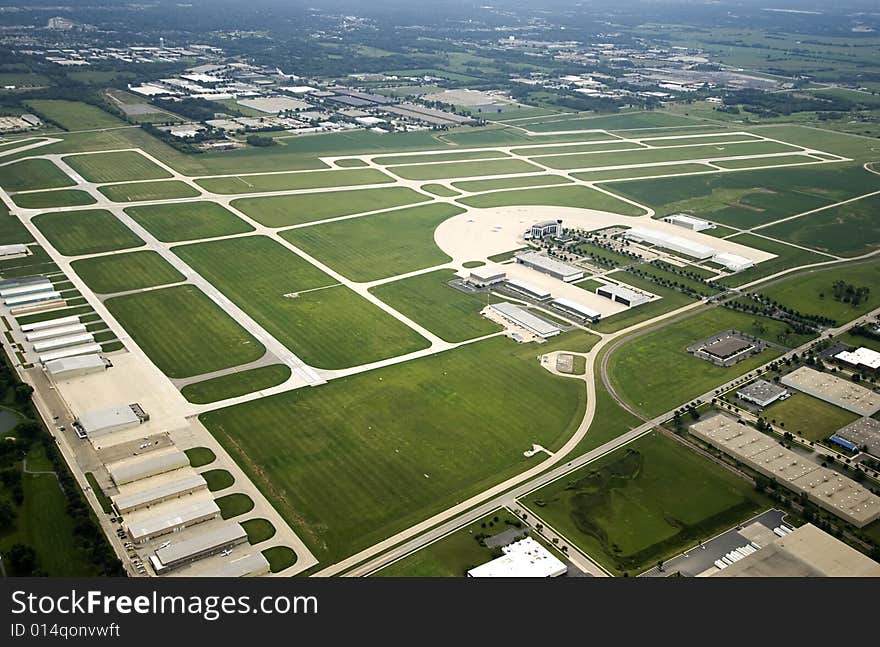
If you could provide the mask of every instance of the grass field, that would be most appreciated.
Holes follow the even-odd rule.
[[[90,194],[84,191],[62,189],[64,190],[49,191],[34,193],[19,194],[11,196],[14,202],[22,208],[35,209],[54,208],[72,206],[80,206],[93,204],[97,201]]]
[[[72,256],[92,254],[138,247],[145,243],[111,213],[105,210],[84,210],[82,211],[45,213],[32,218],[32,222],[61,254]]]
[[[524,188],[536,186],[547,186],[571,183],[572,181],[568,177],[546,174],[543,175],[484,180],[477,180],[458,182],[453,183],[453,186],[463,191],[476,193],[495,190]]]
[[[685,349],[690,345],[724,330],[734,329],[791,347],[807,341],[808,337],[786,334],[786,325],[776,321],[717,307],[668,325],[625,343],[614,352],[609,361],[609,373],[612,384],[619,395],[638,410],[651,417],[672,409],[726,381],[743,374],[783,353],[778,348],[769,348],[730,367],[721,367],[690,355]]]
[[[365,282],[445,263],[452,260],[434,244],[433,234],[437,226],[449,218],[465,211],[461,207],[440,203],[407,208],[352,220],[346,220],[284,231],[281,236],[312,256],[354,281]]]
[[[194,468],[202,467],[216,461],[216,456],[211,449],[203,447],[196,447],[185,450],[185,453],[190,461],[190,465]]]
[[[77,183],[51,161],[44,159],[28,159],[5,165],[0,168],[0,185],[8,192],[25,191],[73,186]]]
[[[730,241],[768,252],[776,255],[776,258],[772,258],[757,264],[753,267],[720,280],[721,284],[734,287],[744,285],[793,267],[832,260],[830,257],[791,246],[784,243],[764,238],[751,234],[740,234],[730,238]]]
[[[93,291],[104,294],[141,289],[183,281],[185,277],[154,251],[137,251],[129,253],[103,256],[74,261],[71,265],[76,272]]]
[[[690,304],[696,302],[692,298],[676,290],[662,286],[627,272],[616,272],[607,276],[628,285],[656,294],[661,298],[601,319],[598,323],[592,326],[595,330],[604,333],[614,332]]]
[[[398,166],[386,169],[401,178],[419,181],[496,175],[540,172],[541,168],[521,160],[504,159],[453,163]]]
[[[500,338],[476,343],[443,353],[330,382],[319,389],[298,390],[202,415],[201,419],[277,509],[322,560],[335,560],[363,548],[535,463],[521,454],[534,442],[554,450],[569,436],[584,415],[584,392],[581,382],[552,376],[535,361],[535,348]],[[583,336],[555,338],[554,343],[569,344]]]
[[[176,254],[215,285],[278,339],[310,365],[325,368],[339,368],[374,361],[424,348],[428,343],[422,337],[347,288],[336,284],[331,278],[279,244],[265,237],[255,236],[173,248]],[[298,293],[294,298],[284,295]],[[314,289],[336,285],[327,289]]]
[[[156,365],[171,378],[183,378],[223,369],[256,360],[266,352],[261,344],[196,287],[188,284],[108,299],[105,304],[108,309]]]
[[[184,202],[186,203],[141,206],[126,208],[125,212],[158,239],[163,242],[177,242],[242,233],[253,231],[253,227],[231,212],[220,205],[212,202]]]
[[[293,550],[286,546],[275,546],[262,551],[262,553],[266,558],[270,565],[270,572],[277,573],[286,569],[294,565],[297,561],[296,554]]]
[[[564,121],[558,121],[559,117],[554,116],[536,119],[534,123],[529,123],[527,128],[536,132],[546,132],[572,130],[602,129],[619,130],[647,128],[672,127],[695,124],[692,120],[660,112],[634,112],[607,116],[593,116],[588,113],[582,117],[577,116],[564,118]]]
[[[587,208],[634,216],[641,215],[645,212],[642,209],[606,194],[584,186],[561,186],[563,187],[501,191],[462,198],[457,201],[470,207],[483,208],[522,205],[539,205]]]
[[[513,149],[514,152],[527,157],[538,157],[580,153],[601,152],[611,150],[623,150],[642,149],[647,148],[635,143],[622,141],[614,137],[614,141],[596,142],[591,143],[519,148]],[[538,162],[542,162],[539,158]]]
[[[268,540],[276,534],[276,529],[268,520],[260,518],[256,518],[240,522],[247,534],[249,544],[252,545]]]
[[[716,161],[714,164],[724,169],[743,169],[789,165],[811,164],[816,163],[816,159],[806,155],[795,155],[797,154],[765,158]]]
[[[334,191],[293,195],[241,199],[233,201],[232,205],[263,225],[270,227],[281,227],[316,221],[329,218],[403,206],[427,201],[431,199],[406,187],[386,187],[381,188]]]
[[[182,393],[188,401],[197,404],[206,404],[250,393],[275,386],[287,380],[291,374],[290,368],[282,364],[277,364],[248,370],[222,376],[188,385],[182,389]]]
[[[731,143],[736,142],[759,141],[759,137],[745,133],[721,133],[714,135],[709,135],[701,133],[699,137],[667,137],[659,138],[645,137],[645,143],[653,147],[688,146],[696,144],[703,145]]]
[[[128,202],[154,200],[164,200],[195,197],[199,195],[198,191],[186,183],[176,180],[169,181],[125,183],[98,187],[99,191],[109,199],[115,202]]]
[[[75,101],[59,100],[40,100],[32,99],[25,103],[38,115],[58,124],[66,130],[85,130],[126,126],[125,122],[93,105]]]
[[[0,239],[5,244],[24,244],[33,242],[33,238],[28,231],[17,217],[10,214],[4,202],[0,204]]]
[[[211,492],[215,492],[232,486],[235,481],[231,473],[224,469],[213,469],[200,473],[206,479],[208,490]]]
[[[449,286],[447,282],[455,277],[454,270],[439,270],[432,272],[384,284],[371,289],[372,293],[403,314],[445,340],[451,342],[459,342],[500,331],[502,327],[479,315],[480,311],[486,304],[484,300],[474,295],[467,294]],[[498,300],[493,297],[493,302]]]
[[[637,178],[655,176],[688,174],[706,172],[717,172],[713,167],[699,163],[685,163],[671,165],[653,166],[581,172],[572,174],[575,178],[587,181],[598,181]]]
[[[251,511],[254,507],[254,503],[248,495],[241,493],[232,493],[214,500],[220,509],[221,517],[225,520],[236,517]]]
[[[392,178],[376,169],[369,168],[363,169],[301,172],[260,175],[244,175],[231,177],[207,178],[196,180],[198,184],[208,191],[219,194],[242,194],[247,193],[339,187],[393,182]]]
[[[123,151],[69,156],[62,159],[87,181],[99,183],[106,183],[130,181],[163,179],[171,177],[171,174],[155,164],[146,157],[135,151]]]
[[[858,419],[858,415],[803,393],[794,392],[788,399],[774,403],[765,408],[762,415],[776,425],[791,433],[812,441],[817,441],[825,439],[844,426]]]
[[[440,197],[453,197],[459,195],[459,192],[444,185],[440,184],[426,184],[421,186],[422,190]]]
[[[654,566],[659,559],[665,559],[742,521],[769,507],[768,502],[755,492],[750,484],[657,432],[652,433],[534,492],[525,499],[526,505],[589,555],[612,572],[634,575]]]
[[[376,163],[385,166],[419,164],[427,164],[441,162],[447,162],[491,159],[504,158],[509,157],[505,152],[494,150],[483,150],[479,151],[471,151],[447,153],[442,152],[421,155],[417,154],[407,155],[377,157],[372,160]]]

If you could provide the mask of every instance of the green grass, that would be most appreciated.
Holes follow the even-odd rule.
[[[713,167],[698,163],[686,163],[680,164],[617,169],[581,172],[572,174],[575,178],[587,181],[596,181],[641,178],[655,176],[688,174],[710,172],[718,172]]]
[[[672,409],[726,381],[748,372],[780,355],[780,349],[771,347],[730,367],[721,367],[693,356],[685,350],[688,346],[724,330],[734,329],[794,348],[810,338],[786,333],[786,326],[780,322],[723,308],[716,307],[662,327],[626,343],[614,352],[609,361],[609,374],[613,385],[618,394],[636,409],[651,417]]]
[[[104,302],[107,308],[157,366],[171,378],[183,378],[219,370],[253,361],[261,357],[265,350],[261,343],[246,331],[197,288],[190,285],[182,285],[112,298]]]
[[[48,191],[35,193],[18,194],[11,196],[14,202],[20,207],[30,209],[35,209],[54,208],[72,206],[80,206],[93,204],[97,201],[90,194],[84,191],[63,189],[65,190]]]
[[[224,469],[213,469],[201,473],[207,483],[207,487],[210,492],[215,492],[230,487],[234,484],[235,480],[231,473]]]
[[[612,150],[621,150],[644,149],[646,148],[636,143],[622,141],[615,138],[614,141],[599,142],[580,144],[523,148],[512,149],[513,151],[523,156],[530,157],[541,157],[545,156],[581,153],[602,152]],[[537,162],[542,163],[539,158]]]
[[[718,161],[713,163],[724,169],[744,169],[764,167],[772,167],[785,165],[816,164],[816,159],[805,155],[787,155],[765,158]]]
[[[454,163],[415,165],[394,167],[388,170],[405,179],[416,180],[431,180],[481,176],[540,172],[541,168],[521,160],[514,160],[504,159]]]
[[[25,191],[41,189],[48,189],[72,186],[77,183],[50,160],[42,159],[28,159],[5,165],[0,168],[0,185],[8,192]]]
[[[176,180],[168,181],[123,183],[119,184],[102,186],[98,190],[113,202],[129,202],[155,200],[165,200],[196,197],[200,195],[198,191],[184,182]]]
[[[694,124],[692,120],[659,112],[631,112],[621,114],[602,116],[593,116],[588,113],[574,118],[569,116],[562,121],[556,121],[551,118],[529,125],[528,128],[536,132],[549,132],[559,130],[617,129],[619,130],[645,128],[671,127]]]
[[[5,204],[0,201],[0,240],[4,241],[4,244],[25,244],[33,242],[33,238],[23,224],[17,217],[10,214]],[[5,267],[1,264],[0,267]]]
[[[72,131],[77,130],[86,130],[117,127],[127,125],[123,121],[93,105],[75,101],[59,100],[39,100],[33,99],[27,101],[26,105],[38,115],[56,123],[66,130]]]
[[[103,256],[74,261],[71,265],[76,272],[93,291],[105,294],[153,287],[182,281],[186,278],[154,251],[137,251],[129,253]]]
[[[543,175],[531,176],[486,180],[478,180],[459,182],[453,183],[453,186],[463,191],[477,193],[481,192],[505,189],[514,189],[538,186],[549,186],[569,183],[573,182],[568,177],[545,174]]]
[[[578,444],[574,451],[575,456],[595,449],[625,433],[637,428],[642,424],[642,420],[633,415],[623,408],[617,402],[608,392],[601,380],[596,381],[596,412],[586,435]]]
[[[504,158],[509,157],[505,152],[494,150],[483,150],[479,151],[470,151],[447,153],[440,152],[432,154],[392,156],[380,157],[374,158],[374,162],[383,166],[419,164],[427,164],[439,162],[447,162]]]
[[[486,305],[485,296],[469,295],[446,284],[456,276],[454,270],[438,270],[432,272],[381,285],[370,289],[372,293],[403,314],[445,340],[451,342],[459,342],[500,331],[501,327],[480,315],[480,310]]]
[[[359,168],[366,167],[367,163],[362,160],[355,158],[351,158],[349,159],[340,159],[335,161],[334,163],[337,167],[344,168]]]
[[[296,563],[296,553],[288,547],[284,546],[277,546],[261,551],[266,558],[270,565],[270,572],[277,573],[286,569],[292,566]]]
[[[146,157],[135,151],[122,151],[68,156],[63,159],[67,164],[88,181],[99,183],[163,179],[171,177],[170,173],[155,164]]]
[[[196,404],[205,404],[243,395],[281,384],[290,377],[291,371],[286,365],[278,364],[248,370],[222,376],[185,386],[182,390],[183,396],[190,402]]]
[[[455,197],[460,193],[441,184],[425,184],[420,188],[424,191],[440,197]]]
[[[70,212],[57,212],[38,215],[32,219],[32,223],[40,230],[57,251],[66,256],[78,256],[132,248],[144,245],[143,241],[108,211],[96,209]]]
[[[708,136],[700,132],[700,137],[687,137],[687,136],[664,139],[652,139],[650,135],[643,139],[646,139],[645,143],[653,147],[688,146],[696,144],[708,145],[709,144],[721,144],[731,142],[759,141],[759,138],[753,135],[746,134],[724,133]]]
[[[860,416],[805,394],[795,392],[788,399],[774,403],[765,408],[762,415],[769,420],[776,420],[774,424],[791,433],[811,441],[817,441],[825,439],[844,426],[856,420]]]
[[[440,203],[408,208],[356,219],[338,221],[281,232],[282,237],[351,280],[362,282],[380,279],[448,262],[452,259],[437,247],[433,238],[434,229],[444,221],[465,211],[458,206]]]
[[[250,512],[254,507],[254,503],[248,495],[241,493],[234,493],[215,499],[216,503],[220,509],[221,517],[225,520]]]
[[[276,530],[272,523],[265,519],[261,518],[256,518],[240,522],[247,534],[249,543],[252,545],[268,540],[276,534]]]
[[[109,514],[113,513],[112,501],[106,495],[92,472],[86,472],[85,476],[88,483],[96,497],[104,513]],[[29,469],[36,469],[29,462]]]
[[[608,276],[622,283],[653,293],[661,298],[601,319],[598,323],[592,326],[595,330],[604,333],[614,332],[688,305],[694,303],[694,299],[676,290],[662,286],[627,272],[616,272]]]
[[[195,182],[208,191],[219,194],[241,194],[263,192],[327,188],[371,184],[389,183],[395,180],[376,169],[368,168],[366,169],[318,171],[261,175],[244,175],[231,177],[209,178],[200,179]]]
[[[212,463],[217,457],[211,449],[204,447],[195,447],[185,450],[185,453],[190,460],[190,464],[194,469]]]
[[[178,242],[203,238],[243,233],[253,231],[253,227],[220,205],[212,202],[186,202],[186,203],[154,205],[125,208],[126,213],[158,239],[163,242]]]
[[[475,208],[488,208],[505,206],[532,205],[571,207],[599,210],[633,216],[641,215],[645,212],[640,208],[591,188],[583,186],[565,186],[556,188],[543,188],[512,191],[501,191],[462,198],[458,202]]]
[[[312,222],[329,218],[403,206],[430,200],[430,198],[405,187],[388,187],[384,188],[347,190],[304,194],[240,199],[232,202],[232,206],[242,211],[255,220],[268,227],[280,227]]]
[[[766,501],[754,491],[749,483],[656,432],[652,433],[550,484],[528,496],[524,502],[547,522],[612,572],[634,574],[642,572],[655,564],[752,516],[768,506]]]
[[[593,279],[585,279],[574,284],[579,287],[591,293],[595,293],[596,289],[604,285],[604,282]]]
[[[336,284],[331,278],[292,252],[266,237],[255,236],[173,248],[182,259],[216,286],[279,340],[309,364],[323,368],[340,368],[374,361],[424,348],[428,343],[419,335],[347,288]],[[294,298],[284,295],[298,293]],[[327,289],[313,289],[336,285]]]
[[[240,465],[278,511],[322,560],[333,561],[370,545],[536,463],[521,454],[535,442],[552,450],[559,447],[578,425],[584,412],[584,389],[580,381],[553,376],[538,365],[533,345],[518,345],[505,338],[495,338],[419,359],[329,382],[318,389],[301,389],[201,415],[201,420]],[[557,337],[549,344],[589,347],[595,340],[577,332]]]
[[[721,284],[734,287],[744,285],[775,274],[781,271],[795,267],[832,260],[830,257],[798,248],[778,241],[770,240],[751,234],[739,234],[728,239],[733,242],[774,254],[776,258],[769,259],[757,264],[753,267],[720,280]]]
[[[483,261],[467,261],[462,264],[464,268],[468,268],[469,269],[484,266],[486,263]]]

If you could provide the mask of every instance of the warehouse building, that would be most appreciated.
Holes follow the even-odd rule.
[[[833,470],[821,466],[784,447],[769,436],[747,425],[741,424],[724,414],[715,414],[690,426],[692,434],[767,477],[799,494],[806,495],[810,501],[855,526],[860,528],[880,518],[880,498],[851,479]]]
[[[102,349],[100,344],[96,343],[92,343],[73,347],[68,347],[44,353],[39,354],[38,358],[41,363],[45,364],[55,360],[83,355],[99,353]]]
[[[632,289],[621,285],[608,284],[598,287],[595,294],[609,299],[615,302],[623,304],[630,307],[639,305],[650,300],[648,296]]]
[[[270,572],[270,565],[268,561],[261,552],[256,552],[224,563],[214,571],[205,574],[210,577],[230,578],[247,577],[254,577],[264,575]]]
[[[754,263],[752,260],[745,257],[729,253],[720,253],[711,258],[712,262],[722,266],[730,272],[735,273],[753,267]]]
[[[508,278],[504,285],[509,289],[530,298],[540,301],[545,301],[551,298],[551,292],[541,287],[516,279]]]
[[[563,234],[562,220],[549,220],[533,224],[527,233],[527,238],[538,239],[542,239],[546,237],[557,237]]]
[[[22,331],[26,333],[45,329],[63,326],[80,322],[80,318],[77,314],[73,316],[67,316],[45,321],[26,324],[22,324],[20,327]]]
[[[880,352],[865,347],[861,347],[853,351],[843,351],[833,356],[835,359],[857,370],[876,371],[880,370]]]
[[[583,323],[587,322],[594,323],[598,322],[601,317],[601,313],[569,299],[560,298],[553,300],[552,304],[554,307],[567,315],[572,316]]]
[[[135,427],[147,421],[149,417],[137,403],[132,404],[90,411],[83,414],[74,422],[74,426],[81,431],[90,439],[96,438],[115,432]]]
[[[140,516],[135,520],[127,520],[126,525],[126,531],[133,542],[142,544],[155,538],[171,533],[179,532],[186,528],[218,518],[221,511],[213,499],[206,499],[160,511],[151,516]]]
[[[26,245],[20,244],[12,244],[10,245],[0,245],[0,258],[6,258],[28,254],[28,249]]]
[[[97,354],[88,354],[79,356],[59,359],[50,361],[45,363],[44,367],[48,375],[57,381],[78,377],[95,373],[102,372],[108,368],[109,362],[104,358]]]
[[[200,532],[194,537],[181,541],[176,541],[167,547],[156,550],[154,555],[150,555],[150,561],[156,573],[160,575],[172,570],[206,557],[220,553],[230,548],[247,542],[247,533],[239,523],[229,522]]]
[[[27,342],[36,342],[74,334],[86,333],[86,325],[79,323],[73,323],[66,325],[38,330],[26,333],[25,338]]]
[[[876,457],[880,457],[880,421],[869,417],[864,417],[853,422],[838,430],[835,435],[855,445],[860,449]]]
[[[557,558],[546,548],[531,537],[525,538],[502,547],[503,555],[489,562],[468,571],[466,576],[475,578],[522,577],[540,578],[555,577],[565,574],[567,570],[566,564]]]
[[[137,491],[111,496],[113,506],[119,514],[126,514],[139,509],[150,507],[169,500],[181,498],[193,493],[205,490],[207,486],[206,480],[199,474],[195,474],[177,477],[172,473],[151,476],[147,479],[141,479],[145,484],[137,483],[142,488]]]
[[[4,298],[13,297],[29,294],[48,291],[52,290],[53,284],[46,279],[41,277],[42,281],[28,283],[4,288],[0,288],[0,297]]]
[[[662,218],[662,221],[692,230],[693,231],[701,231],[715,227],[715,225],[705,220],[699,219],[689,215],[681,213]]]
[[[167,451],[157,451],[136,457],[129,458],[107,464],[107,469],[114,483],[119,486],[142,479],[176,470],[191,465],[185,453],[176,448],[172,448]]]
[[[842,378],[804,366],[780,378],[783,384],[862,416],[871,416],[880,409],[880,395],[847,379]]]
[[[771,382],[761,379],[759,379],[737,391],[736,395],[741,399],[754,404],[762,408],[782,398],[788,396],[789,392],[785,389]]]
[[[536,252],[527,252],[516,256],[515,257],[516,262],[536,270],[554,277],[565,282],[571,282],[579,280],[584,276],[583,271],[573,267],[567,264]]]
[[[475,287],[482,288],[493,286],[503,281],[506,277],[506,273],[490,266],[471,269],[467,282]]]
[[[503,320],[513,325],[524,329],[533,335],[543,339],[559,334],[561,330],[558,326],[535,315],[522,307],[506,302],[489,305],[489,309]]]
[[[661,247],[686,256],[702,260],[711,259],[716,253],[716,249],[697,243],[685,238],[664,232],[640,227],[635,227],[624,232],[625,237],[631,240]]]

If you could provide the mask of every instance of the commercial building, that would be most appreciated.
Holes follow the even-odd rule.
[[[729,253],[718,253],[711,259],[713,263],[716,263],[722,266],[730,272],[735,273],[753,267],[754,263],[752,260],[745,257]]]
[[[91,439],[138,426],[150,418],[137,403],[91,411],[82,414],[73,424],[84,433],[87,437]]]
[[[107,369],[109,362],[98,354],[89,354],[74,357],[64,358],[53,360],[45,363],[44,367],[46,371],[53,379],[58,380],[69,379],[103,371]]]
[[[78,315],[68,316],[44,321],[20,325],[21,330],[25,333],[35,331],[67,325],[80,322],[80,318]]]
[[[126,514],[133,511],[155,505],[170,500],[180,498],[193,493],[205,490],[207,486],[206,480],[199,474],[193,474],[175,478],[172,474],[153,475],[147,479],[140,479],[146,483],[137,491],[114,495],[111,499],[113,506],[119,514]],[[136,484],[141,487],[141,482]]]
[[[506,278],[506,273],[490,266],[471,269],[467,282],[476,287],[488,287],[502,282]]]
[[[662,218],[662,221],[692,230],[693,231],[700,231],[713,228],[716,226],[715,225],[707,221],[690,216],[686,214],[678,213]]]
[[[695,355],[707,360],[725,364],[733,362],[751,352],[756,347],[752,342],[742,337],[735,334],[720,336],[706,344],[694,350]]]
[[[165,451],[155,451],[141,456],[129,458],[107,464],[107,469],[114,483],[119,486],[142,479],[176,470],[191,465],[185,453],[176,448]]]
[[[519,263],[536,270],[554,277],[565,282],[572,282],[580,279],[584,276],[583,271],[573,267],[567,264],[536,252],[527,252],[515,256],[515,260]]]
[[[771,382],[761,379],[759,379],[737,391],[737,396],[743,400],[753,403],[763,408],[789,394],[787,390]]]
[[[876,457],[880,457],[880,421],[869,417],[865,417],[854,421],[837,431],[835,435],[854,444],[860,449]]]
[[[542,578],[562,576],[567,570],[567,566],[543,546],[530,536],[502,547],[504,555],[468,571],[466,576],[475,578],[520,577]]]
[[[549,220],[533,224],[528,231],[528,237],[534,239],[542,239],[546,237],[554,237],[561,236],[563,233],[562,220]]]
[[[176,541],[167,547],[156,550],[154,555],[150,555],[150,562],[157,574],[162,574],[195,561],[218,553],[246,542],[247,534],[240,524],[232,522],[201,531],[193,537],[182,541]]]
[[[38,358],[41,363],[45,364],[54,360],[77,356],[87,354],[92,354],[99,353],[102,349],[100,344],[96,343],[92,343],[73,347],[68,347],[53,351],[39,354]]]
[[[133,542],[141,544],[160,536],[171,533],[178,532],[188,527],[218,518],[221,511],[213,499],[205,499],[157,512],[153,515],[126,521],[126,531]]]
[[[601,313],[569,299],[561,298],[553,300],[552,305],[559,310],[568,315],[573,317],[582,322],[587,322],[594,323],[598,322],[601,317]]]
[[[86,326],[81,323],[73,323],[66,325],[43,329],[26,333],[24,338],[29,342],[35,342],[75,334],[80,334],[86,332]]]
[[[712,574],[712,577],[880,577],[880,564],[841,541],[811,524],[807,523],[730,565]]]
[[[524,329],[534,335],[543,339],[559,334],[561,330],[558,326],[531,313],[527,310],[519,306],[506,302],[489,305],[489,309],[502,319],[516,326]]]
[[[649,301],[649,297],[630,288],[619,285],[608,284],[596,288],[596,294],[627,306],[636,306]]]
[[[742,424],[723,414],[716,414],[691,425],[690,432],[695,436],[726,453],[758,472],[799,494],[805,495],[810,501],[855,526],[860,528],[880,518],[880,498],[851,479],[833,470],[824,467],[786,448],[769,436],[747,425]]]
[[[835,355],[833,358],[858,370],[876,371],[880,370],[880,352],[865,347],[861,347],[853,351],[843,351]]]
[[[808,367],[801,367],[781,378],[783,384],[862,416],[871,416],[880,409],[880,395],[847,379],[840,378],[832,374],[818,371]]]
[[[706,260],[711,258],[716,254],[716,250],[712,248],[679,236],[660,231],[639,227],[635,227],[626,231],[623,235],[628,239],[661,247],[683,255],[701,260]]]
[[[508,278],[505,284],[507,288],[533,299],[540,301],[544,301],[551,298],[551,292],[541,287],[516,279]]]

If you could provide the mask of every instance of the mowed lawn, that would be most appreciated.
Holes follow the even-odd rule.
[[[281,236],[310,255],[352,280],[362,282],[379,279],[445,263],[451,260],[434,242],[434,231],[443,221],[465,211],[460,206],[441,203],[407,208],[355,219],[338,221],[284,231]]]
[[[82,206],[96,203],[96,200],[90,194],[84,191],[69,189],[31,193],[17,194],[11,196],[14,202],[19,206],[23,208],[34,209],[54,208],[72,206]]]
[[[818,441],[827,438],[836,431],[859,418],[857,414],[851,412],[803,393],[794,392],[789,398],[772,404],[763,411],[763,416],[786,431],[812,441]]]
[[[467,294],[447,285],[455,276],[454,270],[439,270],[377,286],[369,291],[402,314],[449,342],[459,342],[500,331],[501,326],[481,316],[480,311],[486,306],[485,295],[475,295]],[[498,301],[492,297],[492,302]]]
[[[573,182],[569,178],[562,176],[546,174],[540,175],[516,177],[512,178],[508,178],[466,181],[453,183],[453,186],[463,191],[476,193],[480,192],[507,189],[524,188],[538,186],[548,186],[562,184],[567,184]]]
[[[301,389],[202,415],[201,420],[321,560],[331,562],[347,556],[535,464],[541,459],[522,456],[534,442],[555,450],[571,435],[583,416],[585,395],[582,382],[550,375],[535,359],[536,348],[498,337],[450,351],[337,380],[316,389]]]
[[[263,225],[270,227],[282,227],[336,217],[386,209],[428,201],[430,198],[405,187],[386,187],[370,189],[360,189],[255,198],[246,198],[233,201],[232,205]]]
[[[0,185],[8,192],[24,191],[65,187],[76,185],[75,181],[51,161],[44,159],[28,159],[0,166]]]
[[[107,210],[89,210],[41,214],[33,218],[32,222],[61,254],[72,256],[91,254],[137,247],[144,245],[143,241]]]
[[[27,105],[38,114],[58,124],[66,130],[83,130],[118,127],[128,125],[124,121],[97,107],[83,102],[63,100],[39,100],[33,99],[27,101]]]
[[[492,192],[459,199],[458,202],[475,208],[487,208],[522,205],[534,205],[572,207],[612,212],[636,217],[645,213],[643,209],[586,186],[563,186],[557,187]]]
[[[266,351],[261,344],[194,285],[182,285],[112,298],[104,302],[107,308],[160,370],[172,378],[184,378],[223,369],[253,361],[261,357]]]
[[[346,287],[339,285],[329,276],[275,241],[262,235],[176,247],[173,251],[250,315],[275,337],[308,363],[319,368],[336,369],[375,361],[425,348],[429,343],[414,331]]]
[[[635,575],[676,554],[729,528],[769,507],[768,503],[752,489],[751,484],[657,432],[652,433],[593,462],[529,495],[525,500],[526,505],[590,556],[614,573]]]
[[[89,182],[106,183],[140,180],[152,180],[170,178],[171,174],[151,161],[146,157],[135,151],[123,151],[121,152],[111,152],[75,155],[64,157],[63,160],[78,173]]]
[[[377,157],[372,160],[376,163],[385,166],[396,165],[419,164],[490,159],[505,158],[510,156],[508,154],[498,150],[479,150],[475,151],[454,152],[452,153],[441,152],[429,154],[417,154]]]
[[[98,190],[109,199],[115,202],[127,202],[187,198],[199,196],[200,192],[184,182],[177,180],[149,182],[136,182],[102,186]]]
[[[93,291],[104,294],[147,288],[183,281],[185,277],[154,251],[136,251],[129,253],[108,255],[74,261],[71,265],[76,272]]]
[[[716,307],[665,326],[627,342],[612,353],[608,365],[611,382],[618,394],[636,409],[651,417],[676,408],[687,401],[759,366],[782,354],[781,350],[771,347],[730,367],[721,367],[693,356],[686,351],[687,347],[720,332],[733,329],[793,348],[806,341],[808,337],[785,334],[786,326],[780,322],[720,307]]]
[[[199,179],[195,182],[208,191],[219,194],[240,194],[262,192],[338,187],[395,182],[392,178],[376,169],[369,168],[365,169],[316,171],[288,173],[277,173],[262,175],[244,175],[228,177],[206,178]]]
[[[781,242],[746,233],[733,236],[729,239],[733,242],[775,254],[775,258],[768,259],[746,270],[721,279],[720,284],[728,286],[741,286],[790,268],[833,260],[830,256],[810,251]]]
[[[612,141],[553,146],[544,146],[521,148],[513,149],[513,152],[526,157],[536,157],[571,154],[579,153],[602,152],[610,150],[624,150],[641,149],[648,148],[633,142],[627,142],[616,139]]]
[[[417,180],[430,180],[498,175],[541,172],[542,168],[521,160],[515,160],[504,159],[500,160],[490,160],[418,165],[410,165],[391,167],[386,170],[404,179]]]
[[[219,204],[199,201],[170,204],[140,206],[126,208],[125,212],[154,236],[162,242],[176,242],[251,232],[255,228]]]
[[[238,372],[187,385],[181,391],[185,398],[190,402],[198,404],[205,404],[250,393],[275,386],[284,382],[290,377],[291,371],[288,366],[281,364],[265,366]]]
[[[680,164],[652,166],[582,172],[572,174],[573,177],[587,181],[594,181],[626,179],[670,175],[675,175],[712,172],[718,172],[713,167],[700,163],[684,163]]]

